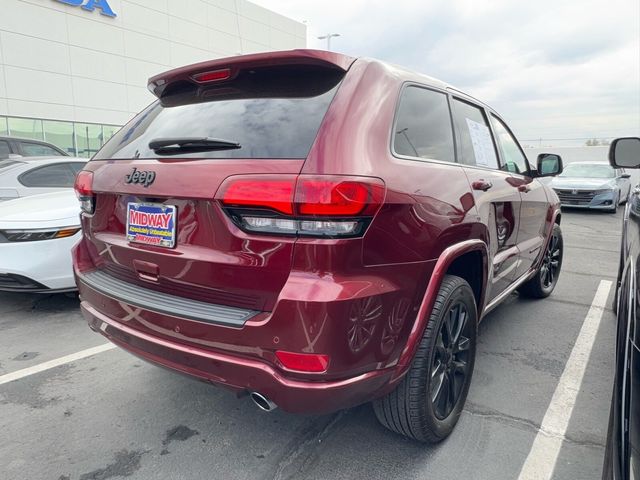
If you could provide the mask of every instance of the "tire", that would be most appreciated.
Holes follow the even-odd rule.
[[[464,279],[447,274],[443,280],[426,328],[409,370],[398,386],[386,396],[373,402],[374,412],[380,423],[390,430],[421,442],[435,443],[444,440],[453,430],[461,413],[468,393],[475,360],[477,321],[476,303],[472,289]],[[447,337],[451,327],[458,332],[454,348],[449,347]],[[448,398],[453,391],[453,400]]]
[[[563,252],[563,239],[561,230],[559,225],[554,224],[552,236],[547,246],[541,266],[536,275],[518,288],[521,295],[531,298],[546,298],[552,293],[557,283],[561,271]],[[549,272],[551,272],[551,278],[549,278]]]

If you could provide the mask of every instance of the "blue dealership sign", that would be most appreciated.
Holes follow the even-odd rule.
[[[107,0],[54,0],[58,2],[66,4],[72,6],[80,7],[85,10],[91,12],[97,9],[99,10],[100,14],[113,18],[117,16],[117,15],[111,8]]]

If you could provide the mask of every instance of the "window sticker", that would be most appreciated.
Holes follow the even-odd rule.
[[[485,125],[466,118],[475,157],[476,165],[498,169],[498,164],[489,128]]]

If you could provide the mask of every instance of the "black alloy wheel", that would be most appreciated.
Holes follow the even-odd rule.
[[[451,413],[459,400],[469,372],[469,353],[471,330],[468,311],[464,303],[459,302],[452,305],[446,314],[438,335],[431,370],[430,397],[435,415],[440,420],[447,418]]]
[[[390,430],[422,442],[436,443],[445,439],[453,430],[460,416],[469,390],[474,366],[477,326],[477,300],[468,282],[463,278],[447,274],[443,280],[421,340],[408,371],[395,389],[384,397],[374,400],[373,405],[376,416],[381,423]]]
[[[543,288],[546,289],[553,288],[559,274],[560,269],[561,255],[562,255],[559,235],[554,232],[544,256],[541,268],[541,279]]]
[[[552,233],[542,259],[542,262],[537,272],[533,277],[517,289],[521,295],[533,298],[544,298],[550,295],[556,286],[561,270],[563,255],[563,239],[561,230],[559,225],[555,224],[553,227]]]

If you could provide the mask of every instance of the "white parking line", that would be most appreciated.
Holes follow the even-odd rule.
[[[589,310],[544,417],[531,449],[519,476],[519,480],[546,480],[551,479],[580,388],[606,303],[612,282],[603,279],[599,285]]]
[[[65,364],[116,348],[115,344],[107,343],[68,355],[10,373],[0,376],[0,385],[13,381],[18,380],[37,373]]]

